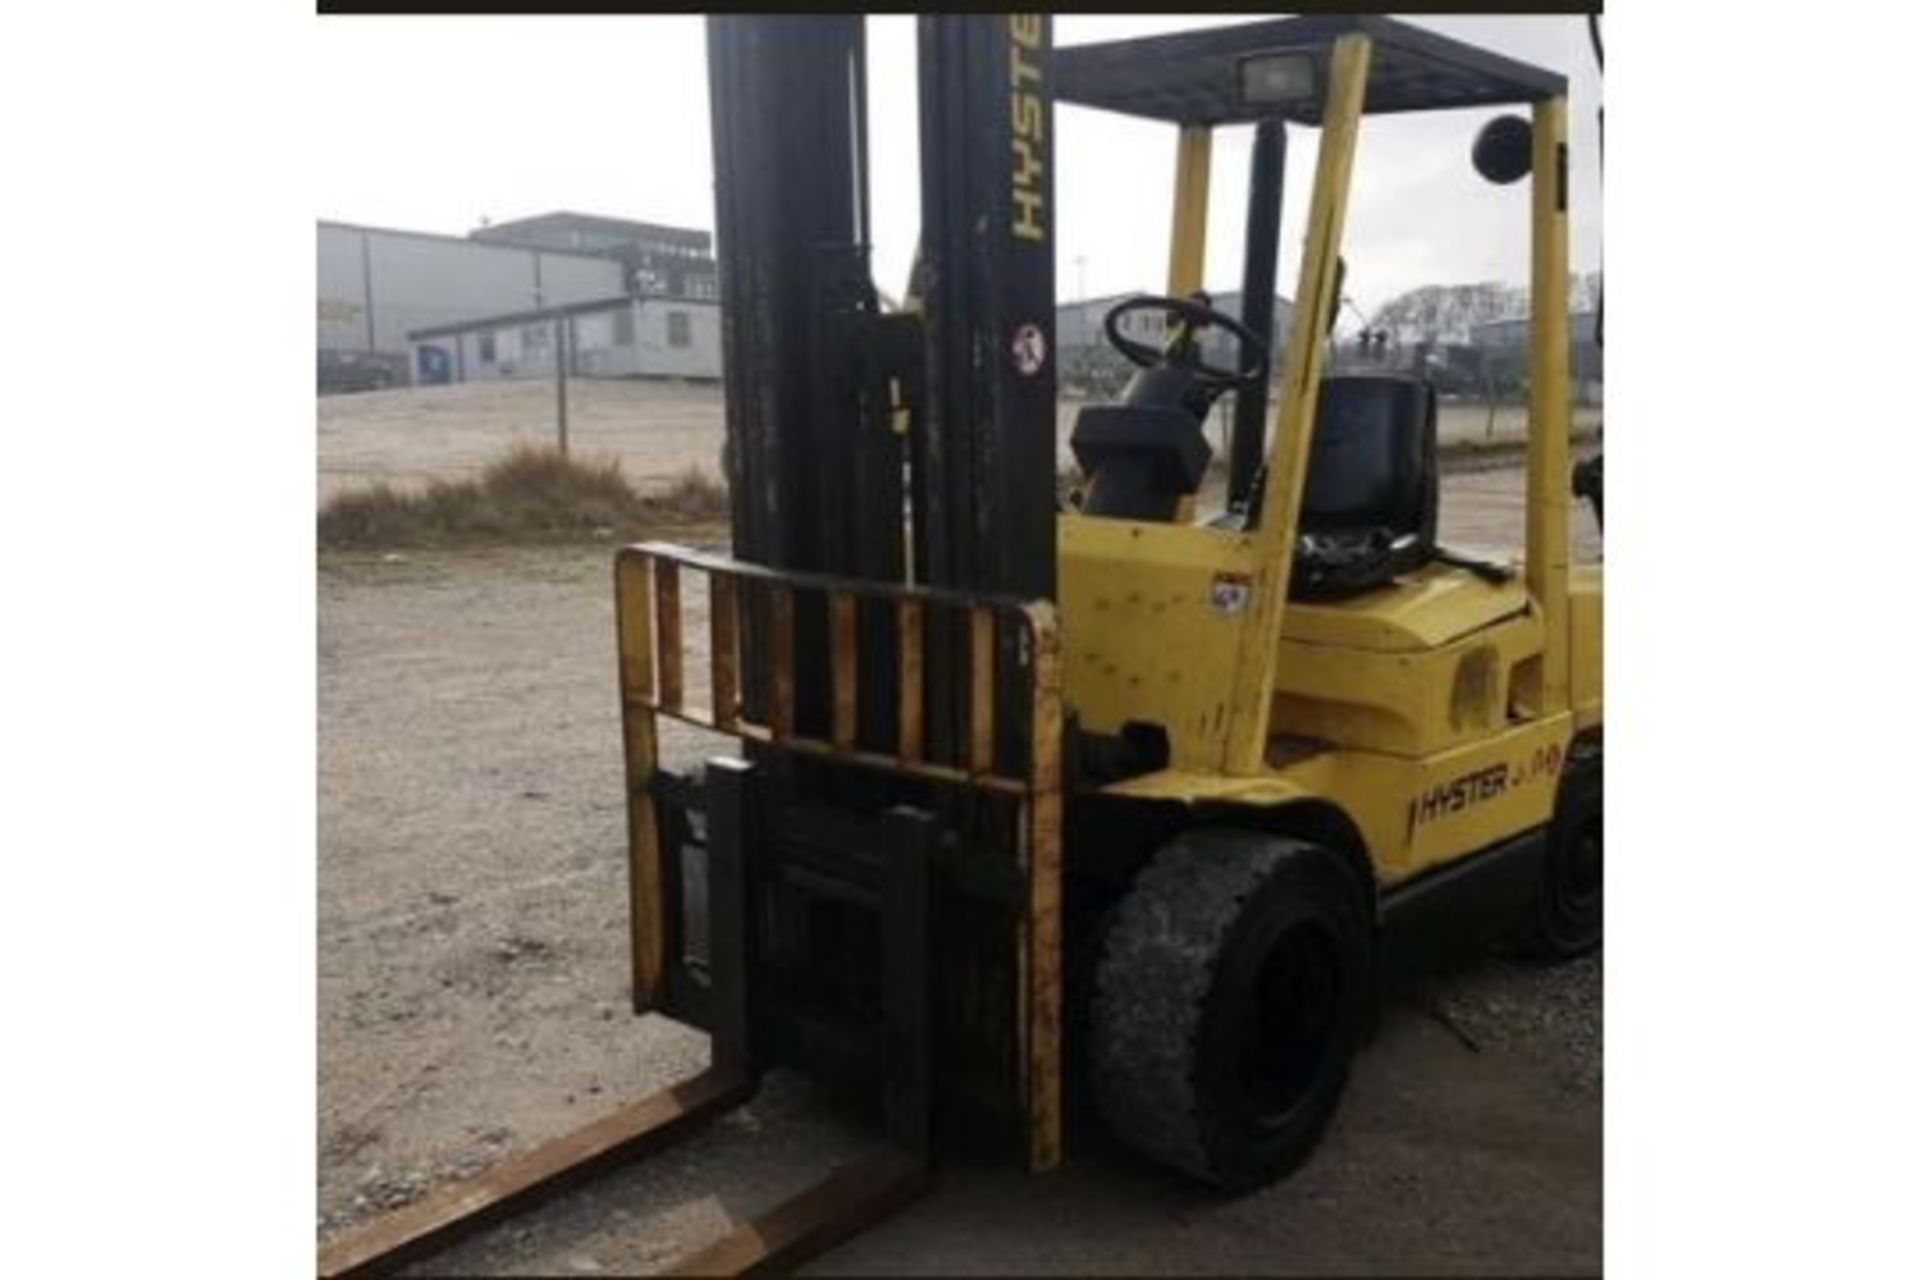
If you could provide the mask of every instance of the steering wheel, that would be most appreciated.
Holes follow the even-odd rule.
[[[1120,318],[1140,310],[1158,310],[1186,321],[1189,342],[1202,330],[1217,326],[1234,335],[1241,354],[1241,367],[1237,370],[1222,369],[1194,357],[1188,366],[1201,381],[1215,387],[1256,386],[1266,375],[1269,354],[1265,343],[1235,318],[1196,300],[1166,296],[1140,295],[1123,301],[1108,311],[1103,325],[1109,343],[1133,364],[1147,370],[1168,363],[1168,352],[1126,337],[1119,329]]]

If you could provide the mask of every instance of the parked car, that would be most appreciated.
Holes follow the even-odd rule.
[[[408,380],[405,357],[376,352],[325,350],[318,352],[317,391],[321,395],[386,389],[407,384]]]

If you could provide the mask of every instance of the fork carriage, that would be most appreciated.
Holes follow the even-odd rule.
[[[715,1058],[754,1073],[774,1060],[791,1062],[884,1099],[885,1126],[895,1140],[923,1152],[936,1110],[1020,1139],[1030,1168],[1048,1169],[1060,1160],[1061,806],[1059,637],[1051,604],[778,570],[651,542],[621,550],[615,565],[621,689],[631,819],[629,841],[634,1001],[713,1033]],[[740,739],[745,759],[710,762],[703,781],[661,766],[659,716]],[[689,638],[683,606],[690,579],[705,579],[706,634]],[[708,676],[704,706],[689,696],[688,653]],[[754,946],[744,920],[763,922]]]

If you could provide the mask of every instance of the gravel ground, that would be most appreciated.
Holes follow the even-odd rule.
[[[319,571],[320,1235],[324,1237],[699,1070],[705,1037],[655,1016],[634,1019],[625,1005],[623,830],[609,548],[325,556]],[[1601,961],[1548,970],[1494,962],[1435,979],[1390,1009],[1325,1143],[1303,1171],[1281,1186],[1233,1201],[1211,1197],[1093,1143],[1048,1179],[965,1165],[942,1170],[940,1192],[817,1262],[817,1272],[1595,1273],[1601,1266]],[[435,1272],[472,1275],[648,1273],[799,1187],[862,1146],[798,1081],[776,1076],[756,1101],[687,1144],[443,1256]],[[1515,543],[1520,479],[1506,471],[1448,477],[1447,539],[1488,550]],[[688,731],[665,736],[668,759],[690,760],[713,747]]]

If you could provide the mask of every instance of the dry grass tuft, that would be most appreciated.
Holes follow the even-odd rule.
[[[726,487],[705,472],[691,467],[657,493],[641,494],[632,487],[615,460],[584,462],[561,457],[556,450],[522,447],[491,465],[475,480],[434,481],[422,492],[404,492],[383,484],[338,495],[319,513],[318,538],[324,548],[410,547],[487,543],[547,542],[646,536],[666,527],[723,522],[729,518]]]
[[[658,492],[647,499],[662,517],[688,523],[706,523],[724,521],[730,518],[729,496],[725,484],[698,466],[689,466]]]

